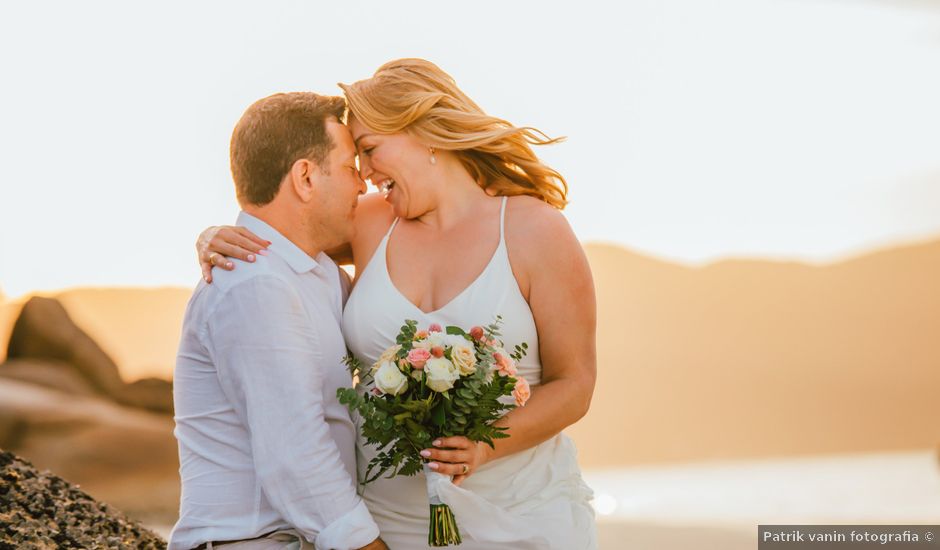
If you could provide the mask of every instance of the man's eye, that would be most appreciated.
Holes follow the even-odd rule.
[[[362,151],[362,153],[366,155],[370,155],[374,148],[375,147],[367,147],[369,148],[364,148]]]

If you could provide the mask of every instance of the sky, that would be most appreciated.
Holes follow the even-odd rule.
[[[203,227],[234,222],[238,209],[228,167],[228,142],[233,126],[249,103],[274,92],[300,90],[339,94],[336,83],[365,79],[381,64],[397,57],[424,57],[444,68],[488,113],[568,138],[566,142],[537,150],[544,161],[564,173],[571,187],[567,217],[582,242],[609,242],[660,258],[696,264],[735,256],[827,262],[881,247],[940,236],[940,4],[923,0],[635,0],[627,2],[384,2],[42,2],[6,4],[0,10],[0,45],[3,80],[0,92],[0,288],[8,296],[75,286],[193,286],[199,277],[193,244]]]

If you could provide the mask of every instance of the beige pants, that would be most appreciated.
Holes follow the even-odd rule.
[[[274,532],[261,538],[217,544],[208,543],[207,549],[217,548],[227,550],[315,550],[314,544],[307,541],[297,530],[291,529]]]

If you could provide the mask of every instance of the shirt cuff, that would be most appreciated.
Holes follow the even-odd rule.
[[[317,550],[346,550],[357,549],[365,546],[379,537],[379,530],[364,503],[360,498],[353,509],[328,525],[321,531],[314,542]]]

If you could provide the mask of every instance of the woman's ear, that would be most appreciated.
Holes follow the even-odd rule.
[[[290,176],[292,187],[296,195],[304,202],[309,202],[314,199],[317,180],[320,174],[315,163],[308,159],[299,159],[291,166]]]

